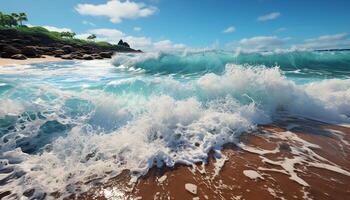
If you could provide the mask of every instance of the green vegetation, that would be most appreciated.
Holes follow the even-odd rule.
[[[16,18],[16,16],[19,16],[15,13],[13,13],[9,15],[7,14],[3,14],[1,11],[0,14],[0,26],[5,27],[11,27],[18,26],[18,22]]]
[[[99,41],[93,41],[96,39],[96,35],[92,34],[86,40],[74,38],[77,33],[71,32],[60,32],[50,31],[44,28],[39,26],[35,27],[30,27],[23,25],[23,21],[28,21],[26,13],[18,13],[5,14],[0,11],[0,31],[10,29],[15,30],[21,34],[28,35],[32,35],[43,36],[52,40],[63,43],[73,45],[94,45],[102,47],[109,48],[117,47],[121,49],[129,49],[130,47],[125,41],[117,45],[113,45],[107,42]]]
[[[0,13],[0,26],[6,27],[23,26],[23,21],[28,21],[26,13],[22,13],[16,14],[18,13],[5,14],[1,12]]]
[[[61,32],[60,34],[62,38],[72,38],[70,39],[75,38],[73,37],[77,34],[73,32]]]
[[[92,34],[86,38],[89,40],[93,40],[96,39],[96,35],[94,34]]]

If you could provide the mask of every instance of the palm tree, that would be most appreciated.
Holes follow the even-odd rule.
[[[24,21],[28,21],[27,14],[25,13],[19,13],[18,17],[17,18],[17,19],[20,23],[21,27],[23,25],[22,22]]]
[[[94,34],[92,34],[87,37],[88,40],[92,40],[96,39],[96,35]]]
[[[11,12],[10,17],[12,17],[12,21],[13,20],[17,22],[13,25],[16,26],[18,25],[19,18],[19,15],[16,13],[12,13]]]

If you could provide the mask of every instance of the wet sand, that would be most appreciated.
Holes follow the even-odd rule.
[[[52,62],[63,61],[63,59],[51,56],[46,56],[42,58],[29,58],[25,60],[18,60],[14,59],[0,58],[0,66],[6,66],[20,64],[31,64],[47,62]]]
[[[74,198],[83,199],[202,199],[316,199],[336,199],[343,200],[350,196],[350,168],[350,128],[313,121],[288,118],[266,126],[260,126],[256,132],[243,134],[240,143],[235,145],[231,144],[224,147],[222,160],[215,158],[215,152],[211,153],[208,163],[191,166],[178,165],[174,168],[154,168],[145,176],[139,179],[136,184],[129,184],[128,171],[122,174],[105,184],[94,187],[88,192]],[[184,188],[187,183],[194,184],[188,188],[198,190],[192,193]],[[222,169],[216,167],[223,165]],[[221,161],[221,165],[216,163]]]

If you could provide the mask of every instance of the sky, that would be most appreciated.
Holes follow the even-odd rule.
[[[74,31],[78,38],[85,38],[90,34],[98,35],[96,39],[116,43],[121,39],[126,41],[133,47],[144,50],[173,50],[215,48],[227,50],[258,51],[286,49],[313,49],[350,48],[350,41],[349,37],[350,29],[350,0],[345,0],[0,0],[0,11],[5,13],[20,12],[26,12],[28,16],[27,26],[43,26],[50,30],[61,31]]]

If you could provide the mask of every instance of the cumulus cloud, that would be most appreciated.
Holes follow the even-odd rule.
[[[156,13],[158,9],[152,6],[148,6],[143,3],[139,3],[127,0],[126,1],[116,0],[110,0],[103,4],[79,4],[74,8],[77,12],[83,15],[98,16],[104,16],[109,18],[112,23],[120,23],[124,19],[134,19],[138,18],[147,17]]]
[[[337,33],[339,34],[329,35],[323,35],[316,38],[305,39],[304,44],[298,45],[296,45],[300,48],[311,49],[325,49],[344,48],[350,48],[350,41],[348,38],[348,34],[346,33]]]
[[[236,31],[236,28],[234,26],[231,26],[227,27],[224,31],[223,29],[223,33],[231,33]]]
[[[253,47],[257,49],[261,49],[266,50],[275,47],[279,47],[285,45],[286,41],[287,41],[291,38],[280,38],[276,36],[255,36],[257,37],[248,38],[244,38],[239,41],[239,44],[245,47]]]
[[[182,44],[174,44],[172,41],[168,40],[163,40],[161,41],[155,42],[153,45],[156,50],[170,51],[179,50],[184,50],[186,47],[186,45]]]
[[[266,15],[260,16],[256,19],[259,21],[264,21],[273,20],[277,18],[281,15],[280,12],[273,12]]]
[[[152,45],[152,41],[151,38],[145,37],[140,37],[128,36],[123,39],[131,45],[131,47],[132,47],[136,49],[140,49],[144,50],[151,49]]]
[[[95,34],[98,38],[95,40],[101,41],[105,41],[109,42],[113,44],[117,44],[118,43],[120,39],[122,39],[128,43],[129,43],[132,48],[146,50],[152,50],[169,51],[182,50],[186,48],[186,45],[182,44],[173,43],[172,41],[168,40],[163,40],[155,42],[153,42],[151,38],[147,37],[137,37],[129,35],[126,34],[119,30],[115,29],[110,29],[105,28],[101,29],[92,29],[83,34],[79,34],[75,37],[85,39],[91,34]]]
[[[100,36],[102,36],[106,38],[115,38],[113,39],[120,38],[121,38],[126,35],[123,32],[116,29],[109,29],[104,28],[100,29],[93,29],[89,31],[89,33],[94,34]]]
[[[140,27],[134,27],[133,30],[137,32],[141,31],[143,29]]]

